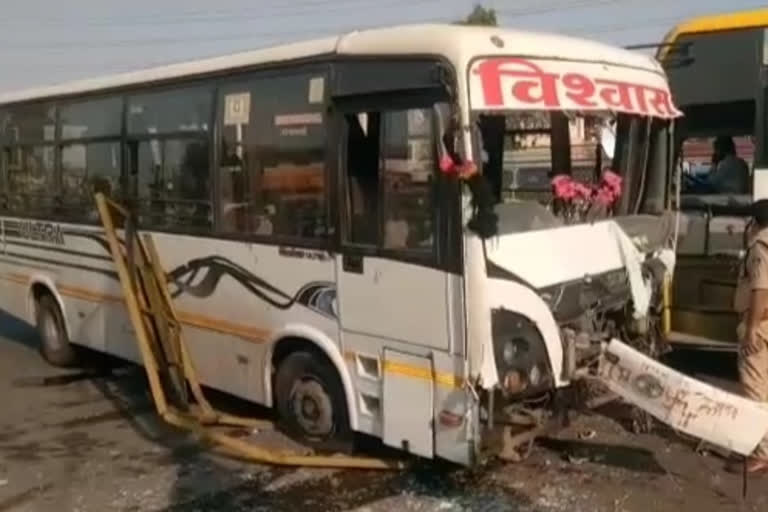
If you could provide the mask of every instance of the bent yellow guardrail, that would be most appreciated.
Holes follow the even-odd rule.
[[[118,238],[114,211],[124,219],[130,218],[127,210],[98,193],[95,198],[105,233],[121,284],[127,309],[135,331],[155,407],[159,416],[169,424],[191,431],[206,440],[227,450],[232,455],[256,462],[278,465],[336,468],[385,469],[401,469],[406,465],[401,461],[349,456],[300,455],[267,449],[228,434],[216,431],[216,427],[272,428],[272,423],[265,420],[238,417],[216,411],[203,394],[192,360],[183,339],[181,327],[167,285],[167,279],[151,236],[140,237],[134,232],[126,232],[124,243]],[[175,404],[170,403],[167,388],[172,388]],[[187,382],[195,403],[190,403],[187,393]]]

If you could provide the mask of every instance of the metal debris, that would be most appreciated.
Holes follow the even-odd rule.
[[[568,455],[567,458],[570,463],[576,465],[581,465],[590,461],[589,457],[581,457],[573,455]]]

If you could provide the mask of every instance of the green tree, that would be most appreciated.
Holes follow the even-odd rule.
[[[465,25],[492,26],[498,26],[496,11],[492,8],[486,8],[479,4],[476,4],[470,14],[464,19],[457,22],[458,24]]]

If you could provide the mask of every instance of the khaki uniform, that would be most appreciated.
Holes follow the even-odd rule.
[[[746,396],[752,400],[768,403],[768,311],[761,312],[763,319],[757,332],[761,340],[757,347],[748,347],[745,342],[747,328],[746,323],[746,314],[750,307],[752,290],[768,290],[768,228],[763,228],[751,239],[748,250],[740,271],[734,301],[735,311],[741,315],[741,321],[737,330],[738,341],[740,345],[738,361],[740,379]],[[760,458],[768,459],[768,436],[756,449],[754,455]]]

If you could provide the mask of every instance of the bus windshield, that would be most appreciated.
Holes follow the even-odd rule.
[[[522,111],[478,116],[477,122],[484,173],[492,184],[498,204],[499,228],[501,233],[547,228],[566,223],[597,220],[611,214],[622,215],[645,213],[659,213],[663,208],[666,189],[666,145],[667,123],[655,122],[652,118],[622,114],[617,116],[607,112],[595,113]],[[558,198],[553,182],[567,175],[579,193],[589,189],[598,194],[608,172],[621,178],[623,190],[608,204],[596,203],[584,204],[578,211],[553,208]]]
[[[470,103],[473,108],[474,153],[495,193],[500,233],[546,228],[562,224],[588,222],[615,215],[658,214],[664,211],[668,194],[670,120],[677,116],[663,73],[584,62],[580,63],[510,58],[476,60],[470,71]]]
[[[761,115],[760,87],[760,71],[766,29],[756,26],[733,27],[713,32],[694,19],[674,32],[660,49],[658,56],[665,69],[677,103],[685,114],[677,130],[676,152],[682,175],[683,206],[688,210],[705,210],[714,207],[735,213],[750,203],[752,195],[752,174],[758,159]],[[724,80],[708,80],[723,70],[728,68],[728,78]],[[740,55],[739,59],[733,60],[732,55]]]

